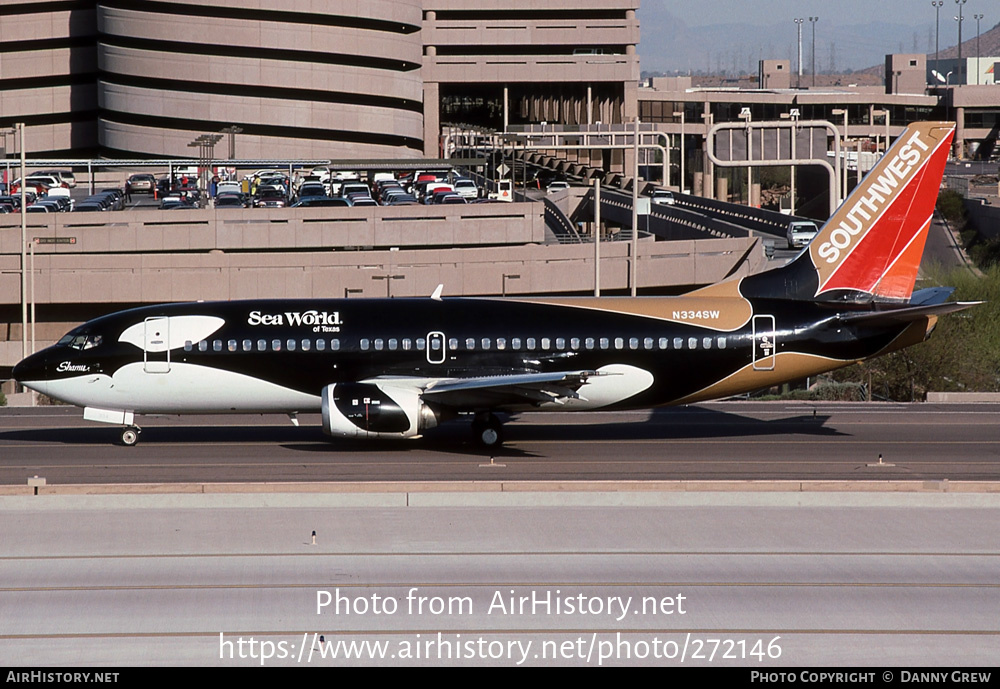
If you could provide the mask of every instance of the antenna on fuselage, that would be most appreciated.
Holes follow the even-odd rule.
[[[441,301],[441,297],[443,290],[444,286],[443,283],[437,286],[433,292],[430,298],[436,301]]]

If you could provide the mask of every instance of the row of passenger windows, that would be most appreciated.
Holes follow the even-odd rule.
[[[560,350],[641,350],[724,349],[728,346],[726,336],[684,337],[607,338],[547,338],[467,338],[461,341],[457,338],[449,338],[448,351],[471,351],[512,350],[543,351]],[[185,341],[184,351],[216,352],[284,351],[336,351],[341,349],[340,340],[310,339],[260,339],[198,341]],[[414,349],[414,340],[407,338],[402,339],[364,338],[359,341],[361,351],[409,351]],[[431,338],[431,351],[440,351],[443,341],[439,338]],[[425,350],[426,338],[416,338],[415,350]]]

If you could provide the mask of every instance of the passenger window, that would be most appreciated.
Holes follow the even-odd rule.
[[[217,352],[221,352],[223,348],[223,344],[221,340],[214,340],[213,343],[213,351]]]
[[[390,351],[394,351],[398,349],[398,339],[392,338],[388,340],[388,348]]]
[[[498,351],[499,350],[505,350],[506,348],[506,339],[504,338],[497,338],[497,342],[496,342]]]
[[[259,339],[257,342],[257,349],[262,352],[267,350],[267,341],[264,339]]]
[[[489,338],[482,338],[481,345],[482,345],[482,349],[487,350],[491,349],[491,339]]]
[[[242,348],[244,352],[252,351],[253,347],[253,341],[249,339],[245,339],[242,343]]]
[[[384,346],[384,341],[380,338],[378,338],[374,340],[374,349],[378,351],[379,351],[383,350]]]
[[[475,342],[474,338],[467,338],[465,343],[466,345],[466,349],[469,350],[474,350],[475,346]]]
[[[668,349],[668,338],[664,337],[660,337],[658,343],[659,349],[664,350]]]
[[[193,345],[192,341],[188,340],[186,340],[184,344],[184,351],[189,352],[193,351]]]
[[[366,338],[364,338],[360,340],[360,348],[365,351],[367,351],[370,347],[370,340]]]
[[[520,350],[522,343],[520,338],[511,338],[511,348],[514,350]]]
[[[595,342],[594,338],[590,337],[589,337],[585,339],[585,349],[590,350],[594,349],[595,343]]]
[[[325,351],[326,347],[326,343],[324,339],[318,339],[316,342],[316,350],[319,351]]]
[[[411,350],[412,346],[412,342],[409,338],[405,338],[402,342],[402,350],[407,351]]]
[[[624,348],[624,339],[620,337],[616,338],[614,342],[615,349],[620,350]]]
[[[717,345],[719,349],[725,349],[727,345],[727,341],[725,337],[718,337],[717,340]]]
[[[556,349],[561,350],[565,349],[566,343],[565,338],[560,337],[555,339],[556,345]]]
[[[600,349],[605,350],[609,348],[610,346],[610,342],[609,338],[603,337],[601,338],[600,339]]]
[[[653,349],[654,345],[654,339],[651,337],[646,337],[643,342],[644,348],[648,350]]]
[[[432,351],[439,351],[441,348],[441,341],[436,338],[431,341],[430,346]]]
[[[425,338],[418,338],[416,342],[416,348],[419,350],[424,350],[426,346],[426,342]]]
[[[295,351],[296,347],[296,340],[294,339],[288,339],[286,342],[286,347],[288,351]]]
[[[526,343],[526,348],[529,350],[535,350],[536,348],[536,342],[535,338],[527,338]]]
[[[575,337],[570,339],[570,346],[572,350],[578,350],[580,347],[580,339]]]
[[[281,340],[277,339],[273,339],[271,343],[272,349],[274,351],[281,351],[282,347],[281,342]]]
[[[310,351],[311,349],[311,341],[308,339],[304,339],[301,344],[301,347],[302,351]]]
[[[712,338],[710,337],[704,337],[703,340],[702,345],[704,349],[711,349],[712,345]]]
[[[198,348],[200,352],[206,352],[208,349],[208,341],[204,340],[203,340],[198,343]]]
[[[629,339],[629,348],[633,350],[638,349],[639,345],[639,339],[634,337],[633,337]]]
[[[698,343],[698,341],[696,337],[689,337],[688,340],[688,348],[693,350],[697,349]]]
[[[334,338],[336,339],[331,339],[330,344],[330,349],[335,351],[340,349],[341,345],[339,339]]]
[[[545,350],[549,350],[551,347],[551,339],[546,337],[547,338],[541,338],[541,349]]]
[[[684,343],[683,338],[677,337],[673,339],[673,345],[674,349],[683,349],[683,347]]]
[[[237,351],[237,341],[234,339],[232,339],[228,341],[228,351],[233,352]]]

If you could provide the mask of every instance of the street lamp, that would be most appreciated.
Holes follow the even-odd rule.
[[[962,82],[962,23],[964,19],[962,15],[963,7],[967,0],[954,0],[959,9],[959,15],[954,17],[954,20],[958,22],[958,61],[959,83],[960,85]]]
[[[752,114],[750,107],[743,107],[738,117],[746,121],[747,147],[748,172],[747,205],[753,206],[752,179],[752,132],[751,128]]]
[[[685,184],[685,141],[684,137],[685,133],[685,114],[683,110],[673,112],[673,117],[680,117],[681,130],[680,137],[680,176],[679,189],[680,193],[684,194]]]
[[[977,36],[976,47],[977,51],[976,70],[976,84],[979,85],[980,73],[980,20],[985,16],[981,13],[973,15],[976,20],[977,28]]]
[[[797,26],[798,59],[796,87],[801,88],[802,64],[802,25],[805,19],[801,18],[795,18],[794,21]]]
[[[391,274],[384,274],[380,275],[373,275],[371,276],[373,280],[385,280],[386,284],[386,299],[391,297],[390,289],[391,281],[405,279],[405,275]]]
[[[812,85],[816,86],[816,39],[815,35],[816,27],[819,17],[809,17],[812,27]]]
[[[843,147],[842,149],[844,158],[843,165],[840,198],[845,197],[847,192],[847,138],[848,116],[848,108],[836,109],[831,110],[831,114],[835,116],[839,115],[843,115],[844,119],[843,140]]]
[[[939,51],[939,22],[940,10],[944,0],[932,0],[931,4],[935,7],[936,15],[935,46],[935,53],[934,72],[939,74],[939,65],[938,63],[939,59],[938,55]]]

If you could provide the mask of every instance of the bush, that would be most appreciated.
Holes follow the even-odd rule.
[[[938,196],[937,207],[938,211],[952,224],[955,229],[960,230],[965,226],[967,216],[964,204],[964,199],[958,192],[951,190],[942,190]]]

